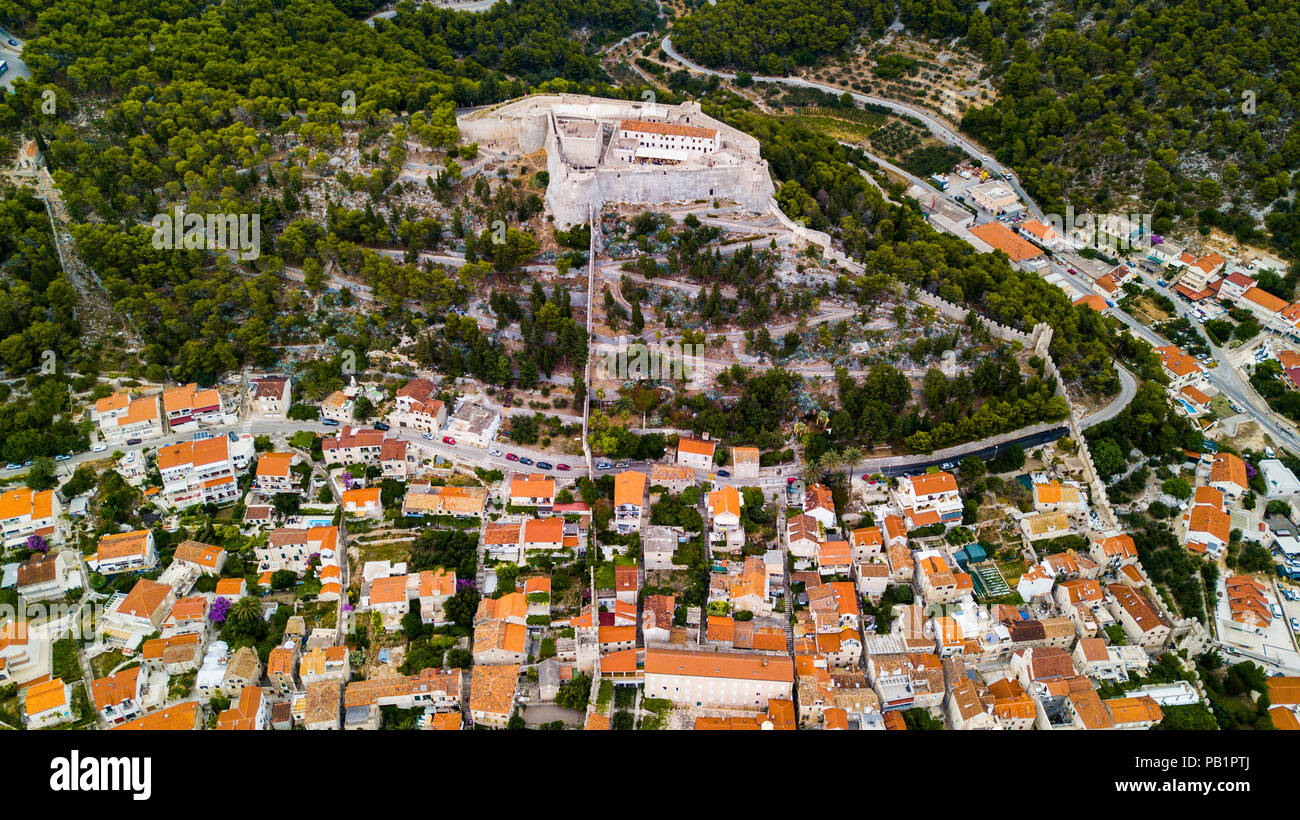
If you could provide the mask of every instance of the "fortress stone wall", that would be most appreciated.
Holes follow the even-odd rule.
[[[550,180],[545,198],[558,226],[565,227],[586,221],[590,208],[598,211],[607,203],[655,205],[713,199],[731,200],[756,213],[766,212],[775,192],[766,161],[760,157],[758,139],[703,114],[696,102],[674,105],[596,98],[584,95],[538,95],[469,113],[457,120],[462,138],[479,143],[485,149],[525,154],[545,149]],[[624,119],[658,121],[717,130],[721,148],[710,156],[672,164],[629,163],[610,159],[609,143],[619,122]],[[565,120],[594,121],[600,137],[597,149],[568,137],[563,144],[559,123]]]

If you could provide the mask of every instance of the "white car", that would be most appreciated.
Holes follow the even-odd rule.
[[[502,456],[502,452],[500,449],[493,447],[488,450],[489,455],[496,457]]]
[[[99,443],[94,445],[91,449],[92,452],[102,452],[107,450],[107,444]]]

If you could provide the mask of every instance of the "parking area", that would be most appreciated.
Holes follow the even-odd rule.
[[[1280,592],[1281,584],[1275,585],[1276,592],[1269,596],[1271,608],[1276,607],[1283,617],[1275,617],[1262,634],[1235,628],[1229,617],[1225,581],[1221,578],[1218,584],[1219,602],[1216,611],[1219,640],[1230,647],[1238,647],[1256,655],[1262,656],[1288,668],[1300,668],[1300,652],[1297,652],[1295,638],[1290,618],[1294,617],[1300,623],[1300,600],[1288,601]],[[1287,588],[1295,592],[1300,590],[1295,584],[1288,584]]]

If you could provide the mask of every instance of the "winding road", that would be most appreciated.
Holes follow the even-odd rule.
[[[1007,181],[1025,203],[1035,218],[1044,219],[1043,211],[1021,186],[1015,175],[983,149],[928,112],[908,103],[849,91],[855,103],[884,107],[898,114],[914,118],[926,126],[937,139],[960,148]],[[1224,352],[1214,349],[1220,365],[1206,371],[1207,381],[1243,409],[1270,438],[1292,452],[1300,453],[1300,436],[1287,425],[1280,424],[1272,412],[1228,362]],[[1136,392],[1136,381],[1121,368],[1121,396],[1105,408],[1080,421],[1081,427],[1095,424],[1117,415]],[[668,57],[690,71],[733,81],[737,75],[708,68],[693,62],[676,51],[669,36],[660,43]],[[1171,343],[1116,306],[1109,312],[1137,335],[1157,347]],[[753,76],[753,82],[774,83],[817,90],[833,94],[845,94],[845,89],[793,77]],[[1093,293],[1090,283],[1071,273],[1067,265],[1054,261],[1052,270],[1084,293]],[[933,187],[874,156],[873,161],[927,188]],[[1077,270],[1083,259],[1066,254],[1063,259]]]
[[[1028,206],[1036,218],[1043,219],[1043,212],[1021,187],[1014,175],[990,154],[926,111],[913,105],[886,98],[848,91],[856,103],[883,107],[903,116],[911,117],[925,125],[934,137],[948,144],[958,147],[971,156],[980,160],[983,165],[1005,179]],[[671,42],[671,37],[665,37],[661,44],[664,51],[671,59],[691,71],[734,81],[736,75],[707,68],[691,61],[676,51]],[[844,89],[794,77],[752,76],[754,82],[773,83],[816,90],[837,95],[845,93]]]

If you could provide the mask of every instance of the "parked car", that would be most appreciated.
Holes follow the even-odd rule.
[[[1293,631],[1300,632],[1300,621],[1295,617],[1291,617],[1290,621]]]
[[[606,461],[601,461],[596,464],[597,469],[603,470],[607,470],[612,468],[613,466],[610,462]]]
[[[617,468],[624,469],[629,466],[629,461],[625,460],[620,460],[616,465]]]
[[[434,435],[430,432],[425,432],[422,434],[422,438],[428,440],[434,440]]]
[[[505,459],[512,462],[516,462],[520,460],[519,456],[513,453],[508,453],[505,455]]]
[[[324,419],[321,423],[327,426],[339,426],[339,422],[334,419]]]
[[[453,437],[449,436],[442,436],[442,442],[449,445],[455,445],[456,441]]]
[[[7,470],[16,470],[21,468],[21,464],[17,463],[9,463],[5,466]]]
[[[527,456],[521,456],[518,460],[520,464],[529,465],[534,465],[534,460]]]
[[[125,442],[127,446],[132,446],[137,445],[142,443],[142,438],[130,438]]]
[[[91,451],[94,452],[103,452],[107,450],[107,444],[99,443],[92,446]]]
[[[571,466],[566,463],[559,463],[556,465],[556,469],[562,471],[571,471]]]
[[[13,46],[17,46],[19,45],[17,41],[16,40],[11,38],[7,40],[8,45]]]
[[[955,464],[952,462],[945,462],[940,466],[944,470],[950,470],[955,468]]]
[[[720,477],[728,478],[731,476],[730,472],[726,470],[720,469],[716,474]]]
[[[61,455],[56,455],[54,458],[55,461],[67,461],[72,458],[72,454],[63,454]]]
[[[549,470],[553,468],[553,465],[548,462],[540,461],[536,465],[539,469],[544,470]]]
[[[499,449],[494,447],[488,450],[489,455],[494,456],[501,456],[503,452]]]
[[[391,429],[389,424],[382,422],[375,422],[373,425],[374,429],[381,431],[387,431]]]
[[[1280,618],[1284,617],[1284,613],[1280,606],[1274,602],[1270,602],[1270,608],[1272,612],[1274,618]]]

